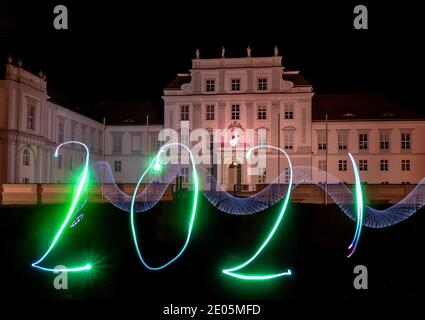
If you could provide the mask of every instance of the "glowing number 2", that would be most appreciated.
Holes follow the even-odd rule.
[[[253,256],[245,262],[235,267],[227,269],[222,270],[222,272],[230,276],[245,280],[264,280],[271,279],[283,276],[287,276],[292,274],[291,270],[289,269],[283,272],[274,274],[265,274],[253,275],[243,274],[236,272],[241,269],[248,265],[257,258],[258,255],[262,252],[274,235],[283,218],[285,212],[288,204],[292,187],[293,177],[292,163],[289,157],[286,152],[282,149],[277,147],[266,145],[262,145],[251,148],[247,153],[247,159],[253,150],[260,148],[269,148],[277,150],[283,153],[286,157],[288,161],[290,174],[289,179],[288,190],[285,197],[281,210],[277,219],[272,229],[265,240],[257,250]]]
[[[83,271],[91,269],[91,264],[87,264],[83,266],[79,267],[68,268],[60,269],[46,268],[39,265],[49,254],[55,246],[59,240],[66,226],[69,224],[70,220],[75,214],[78,210],[77,205],[83,192],[83,188],[86,186],[88,173],[89,155],[89,151],[86,145],[80,142],[76,141],[68,141],[57,146],[54,155],[57,158],[59,149],[64,145],[72,143],[79,144],[85,148],[86,152],[86,159],[82,174],[79,181],[77,189],[70,207],[66,216],[62,224],[51,243],[49,247],[42,257],[38,260],[32,264],[32,267],[37,268],[44,271],[58,272],[72,272]]]

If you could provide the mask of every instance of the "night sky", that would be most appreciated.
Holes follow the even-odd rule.
[[[102,100],[113,99],[160,99],[163,87],[179,72],[185,72],[190,68],[195,48],[200,47],[202,57],[219,57],[221,46],[226,46],[226,57],[246,56],[246,46],[251,45],[253,56],[273,55],[273,46],[278,44],[286,69],[299,70],[313,85],[316,93],[359,92],[372,92],[381,93],[403,106],[422,113],[422,101],[424,61],[423,34],[423,17],[419,5],[402,1],[397,5],[347,1],[343,4],[309,4],[303,1],[279,1],[259,1],[257,7],[247,1],[239,2],[200,1],[192,3],[184,1],[174,1],[171,5],[159,0],[155,4],[145,1],[54,1],[40,1],[0,0],[0,58],[3,63],[10,52],[15,58],[22,57],[25,67],[37,72],[40,68],[46,72],[50,87],[72,97],[84,105],[91,106]],[[58,4],[66,4],[69,11],[69,30],[54,30],[53,25],[53,7]],[[369,30],[354,30],[353,25],[353,9],[356,4],[366,4],[369,11]]]

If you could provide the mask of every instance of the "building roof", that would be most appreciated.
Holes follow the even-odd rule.
[[[92,117],[100,122],[105,118],[107,125],[145,125],[147,121],[147,116],[149,116],[149,124],[155,125],[159,125],[163,124],[163,108],[160,101],[146,100],[108,100],[98,103],[91,111]]]
[[[166,90],[179,90],[183,84],[188,83],[191,81],[191,76],[189,75],[178,75],[163,89]]]
[[[284,80],[293,82],[295,87],[300,86],[311,86],[310,82],[309,82],[302,76],[297,72],[284,72],[283,77]]]
[[[370,120],[388,121],[389,120],[406,120],[425,119],[425,117],[409,110],[403,108],[390,101],[381,95],[368,93],[362,94],[321,94],[313,96],[312,107],[312,121],[324,121],[327,113],[328,120],[345,121]]]
[[[297,72],[284,72],[283,77],[284,80],[290,81],[294,83],[294,86],[311,86],[311,84],[303,77]],[[179,90],[183,84],[188,83],[192,80],[190,75],[183,75],[179,74],[163,89],[166,90]]]

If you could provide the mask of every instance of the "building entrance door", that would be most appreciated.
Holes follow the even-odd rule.
[[[228,187],[229,191],[233,191],[235,186],[237,191],[241,191],[241,164],[235,163],[237,162],[233,162],[229,165],[228,172]]]

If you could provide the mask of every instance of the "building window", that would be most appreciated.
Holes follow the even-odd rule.
[[[34,104],[32,103],[28,103],[27,110],[27,129],[35,130],[35,108],[36,108]]]
[[[150,135],[149,133],[150,141],[150,147],[151,147],[150,151],[152,152],[156,152],[160,149],[161,145],[161,141],[159,139],[159,134],[155,133],[151,133]]]
[[[206,108],[206,120],[214,120],[215,118],[215,105],[207,105]]]
[[[28,177],[24,177],[23,179],[23,183],[29,183],[29,178]]]
[[[318,150],[326,150],[327,147],[326,142],[326,134],[324,133],[318,133]]]
[[[347,171],[347,160],[339,160],[338,163],[338,170],[341,171]]]
[[[402,133],[401,136],[401,149],[404,150],[409,150],[411,147],[411,134],[409,133]]]
[[[359,160],[359,171],[367,171],[368,169],[368,161],[366,160]]]
[[[388,160],[380,160],[380,171],[388,171],[389,169]]]
[[[58,143],[63,143],[64,141],[64,121],[63,119],[59,119],[58,124]]]
[[[266,130],[262,129],[264,130],[258,130],[257,138],[257,142],[258,146],[262,146],[267,145],[267,134]]]
[[[258,107],[257,112],[257,119],[260,120],[266,120],[267,116],[267,111],[266,107]]]
[[[388,150],[389,148],[389,144],[390,138],[388,133],[381,133],[380,136],[380,149],[383,150]]]
[[[73,158],[74,157],[70,156],[69,161],[69,168],[72,172],[73,168]]]
[[[318,160],[318,170],[321,171],[326,171],[326,160]]]
[[[290,180],[290,172],[289,168],[285,168],[284,171],[284,183],[288,184]]]
[[[213,150],[214,146],[214,137],[213,132],[209,130],[208,132],[207,143],[207,149],[209,150]]]
[[[360,133],[362,134],[359,134],[359,150],[367,150],[368,148],[368,134],[364,133]]]
[[[294,134],[293,130],[285,130],[284,133],[284,149],[289,150],[293,150],[294,148]]]
[[[188,146],[189,146],[189,134],[187,133],[183,133],[182,131],[181,136],[181,144]],[[183,149],[182,147],[181,149]]]
[[[240,106],[238,104],[234,104],[233,106],[232,104],[232,108],[231,111],[232,109],[231,119],[234,120],[239,120],[240,118]]]
[[[258,81],[258,87],[257,87],[259,91],[263,91],[267,90],[267,78],[259,78]]]
[[[183,105],[181,106],[180,107],[180,120],[183,121],[188,121],[189,119],[189,105]]]
[[[266,181],[267,176],[266,169],[267,168],[260,168],[262,167],[258,168],[258,183],[265,183]]]
[[[112,135],[113,139],[113,153],[121,153],[122,151],[122,135],[120,134],[114,134]]]
[[[82,131],[81,142],[86,143],[86,137],[87,127],[83,125],[82,126]]]
[[[96,136],[96,132],[93,128],[91,131],[91,139],[90,146],[91,150],[94,150],[95,148],[96,139],[95,134]]]
[[[410,160],[401,160],[401,167],[402,171],[410,171]]]
[[[240,79],[232,79],[231,82],[231,91],[240,91]]]
[[[24,149],[23,152],[23,166],[30,166],[30,153],[28,149]]]
[[[287,119],[294,119],[294,105],[291,103],[285,103],[284,106],[284,118]]]
[[[215,80],[213,79],[209,79],[211,80],[206,80],[206,91],[209,92],[214,92],[215,90]]]
[[[189,169],[188,167],[185,167],[181,168],[181,176],[183,177],[183,181],[184,183],[188,183],[189,181]]]
[[[62,154],[59,154],[57,157],[57,169],[62,169]]]
[[[77,123],[73,123],[75,122],[71,123],[71,141],[75,141],[76,139]]]
[[[122,162],[120,160],[116,161],[118,160],[114,161],[114,171],[117,172],[121,172],[122,170]]]
[[[343,133],[339,133],[338,136],[338,150],[347,150],[348,142],[348,138],[347,134]]]

